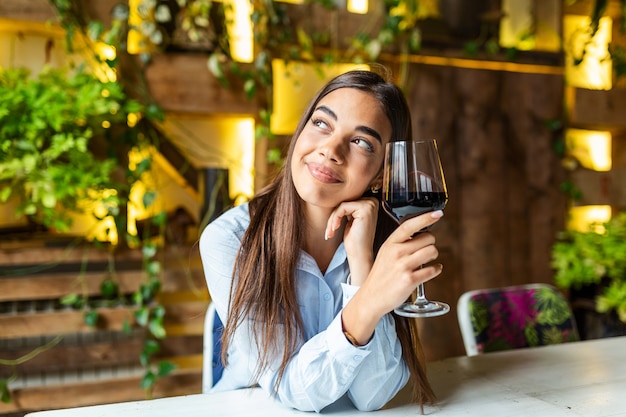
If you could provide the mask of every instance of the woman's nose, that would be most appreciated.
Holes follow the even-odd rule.
[[[344,159],[344,154],[345,150],[343,149],[344,145],[343,141],[339,135],[331,135],[324,142],[320,144],[319,153],[328,159],[338,164],[343,163]]]

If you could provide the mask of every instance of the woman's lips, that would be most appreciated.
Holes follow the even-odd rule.
[[[330,169],[321,164],[310,162],[306,164],[309,171],[314,178],[321,182],[328,183],[337,183],[341,182],[340,178]]]

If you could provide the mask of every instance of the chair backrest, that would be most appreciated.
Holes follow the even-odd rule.
[[[202,392],[207,393],[212,387],[221,378],[224,367],[221,357],[221,338],[223,331],[223,325],[215,309],[213,302],[210,302],[205,315],[203,342],[203,361],[202,384]]]
[[[467,356],[503,350],[554,344],[579,340],[579,335],[572,311],[567,300],[555,287],[547,284],[529,284],[524,285],[490,289],[475,290],[464,293],[458,300],[457,309],[458,320]]]

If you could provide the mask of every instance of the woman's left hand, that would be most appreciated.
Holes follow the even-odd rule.
[[[343,241],[349,263],[351,274],[351,281],[353,285],[360,285],[366,279],[373,264],[373,246],[377,222],[379,202],[374,198],[369,197],[353,201],[341,203],[331,214],[328,220],[326,231],[326,240],[334,237],[336,232],[341,228],[343,217],[347,220],[343,234]]]

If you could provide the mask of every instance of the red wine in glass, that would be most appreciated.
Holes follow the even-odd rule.
[[[433,139],[421,141],[396,141],[386,144],[384,167],[382,204],[385,211],[400,224],[410,218],[434,210],[441,210],[447,205],[448,195],[436,141]],[[397,314],[407,317],[431,317],[446,314],[451,309],[447,303],[427,300],[424,293],[424,287],[423,283],[418,286],[416,301],[405,303],[394,310]]]

